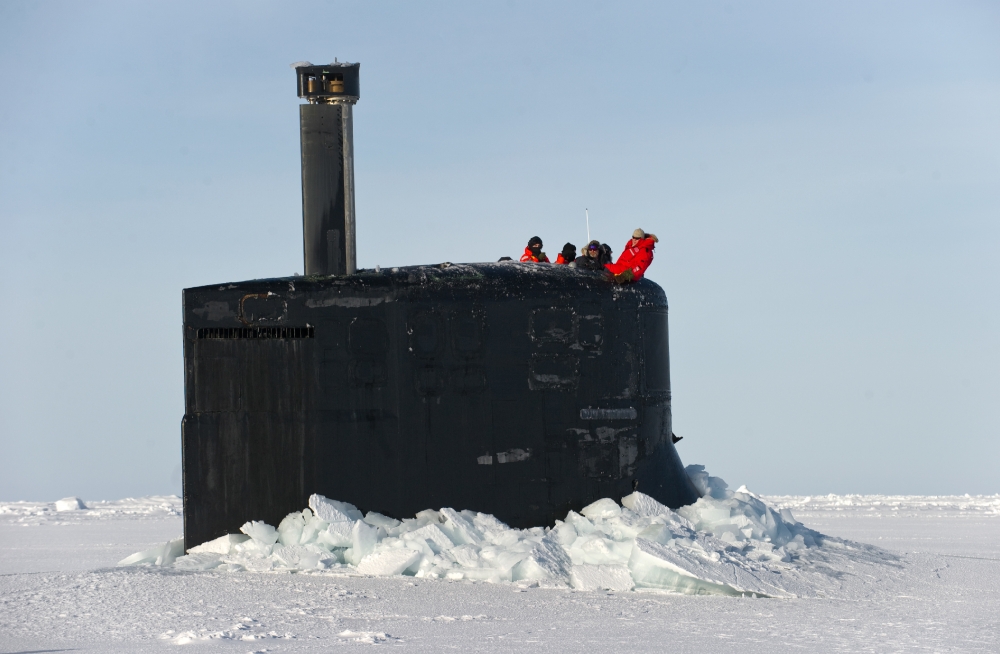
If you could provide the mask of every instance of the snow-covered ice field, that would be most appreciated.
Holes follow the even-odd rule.
[[[323,652],[346,647],[381,646],[433,651],[450,650],[518,651],[529,647],[549,650],[770,652],[775,650],[1000,652],[1000,495],[968,497],[868,496],[764,497],[769,506],[789,509],[805,527],[835,538],[870,545],[794,554],[790,563],[777,562],[766,572],[794,578],[799,597],[778,599],[715,595],[684,595],[652,589],[584,591],[526,580],[493,582],[405,576],[367,577],[348,566],[293,572],[276,569],[266,572],[179,569],[175,566],[116,566],[121,559],[177,537],[182,531],[180,498],[151,497],[110,502],[86,502],[87,509],[57,511],[56,503],[0,503],[0,652],[82,651],[103,652],[187,651],[278,652]],[[736,543],[753,555],[754,546]]]

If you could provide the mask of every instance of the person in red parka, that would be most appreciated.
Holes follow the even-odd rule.
[[[533,236],[529,241],[524,253],[520,259],[521,262],[541,262],[550,263],[546,255],[541,249],[543,244],[541,238],[537,236]]]
[[[627,283],[637,281],[642,278],[653,259],[653,251],[658,240],[654,234],[647,234],[641,229],[636,229],[631,240],[627,243],[622,253],[614,264],[606,264],[605,268],[612,274],[612,280],[618,283]]]

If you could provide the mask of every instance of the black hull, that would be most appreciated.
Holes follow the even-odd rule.
[[[287,513],[306,507],[309,494],[318,493],[398,518],[441,506],[489,512],[516,528],[546,524],[601,497],[621,498],[634,487],[675,508],[698,499],[672,443],[666,298],[661,288],[647,279],[630,286],[613,286],[597,274],[554,265],[505,263],[411,267],[345,276],[262,280],[184,290],[186,413],[183,424],[185,542],[188,547],[237,530],[247,519],[277,524]]]

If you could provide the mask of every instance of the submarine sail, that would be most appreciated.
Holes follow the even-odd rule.
[[[602,274],[558,265],[510,262],[412,266],[378,270],[355,270],[352,115],[348,109],[359,99],[358,64],[297,67],[299,94],[313,107],[337,108],[329,113],[301,111],[305,275],[190,288],[183,291],[185,380],[185,415],[182,422],[185,546],[189,547],[237,530],[249,519],[275,523],[305,505],[312,492],[349,502],[364,510],[402,518],[429,507],[449,506],[491,513],[516,528],[549,523],[602,497],[622,497],[636,487],[674,509],[698,499],[672,442],[667,307],[665,292],[648,278],[626,286],[610,284]]]

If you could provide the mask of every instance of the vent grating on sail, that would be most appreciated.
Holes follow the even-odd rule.
[[[293,339],[314,338],[315,327],[308,325],[304,327],[258,327],[236,328],[198,328],[197,333],[198,340],[209,339]]]

